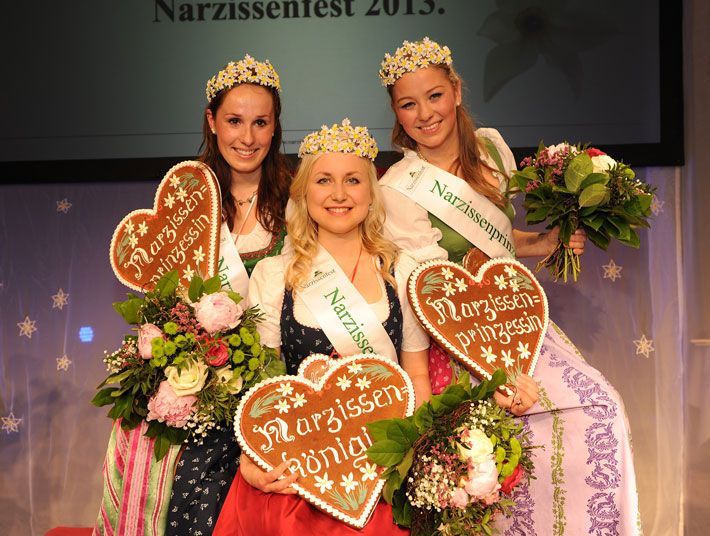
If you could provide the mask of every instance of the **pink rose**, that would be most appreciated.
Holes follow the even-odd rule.
[[[205,354],[205,359],[208,364],[217,367],[224,365],[227,361],[229,357],[228,353],[227,344],[221,339],[217,339],[212,341],[211,341],[209,349]]]
[[[166,381],[162,381],[157,392],[149,401],[147,405],[149,412],[146,420],[157,420],[160,422],[164,422],[169,426],[178,427],[182,427],[186,424],[188,419],[196,410],[197,397],[193,395],[177,396]]]
[[[194,306],[197,321],[210,335],[217,331],[236,327],[243,313],[243,309],[230,298],[226,292],[218,292],[204,295]]]
[[[519,463],[514,470],[512,474],[505,478],[501,485],[501,491],[509,495],[511,494],[513,489],[520,481],[522,477],[523,472],[522,468]]]
[[[474,464],[468,473],[468,480],[465,484],[464,489],[470,496],[475,498],[480,499],[492,494],[499,489],[500,485],[498,482],[498,473],[495,458],[492,454],[488,459],[480,463]]]
[[[159,337],[165,339],[165,336],[161,330],[155,324],[147,323],[140,326],[138,332],[138,340],[137,344],[140,355],[145,360],[153,358],[151,342],[154,338]]]
[[[456,490],[452,493],[451,498],[451,503],[455,506],[461,509],[465,509],[469,502],[469,497],[465,490],[461,488],[456,488]]]

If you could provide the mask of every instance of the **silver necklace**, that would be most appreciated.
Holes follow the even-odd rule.
[[[257,191],[256,190],[247,198],[242,200],[238,199],[235,198],[234,200],[237,204],[240,207],[245,204],[247,203],[251,203],[256,195]]]

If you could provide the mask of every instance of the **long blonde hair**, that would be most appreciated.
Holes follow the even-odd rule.
[[[508,202],[503,194],[494,186],[488,183],[483,174],[483,167],[493,172],[498,171],[485,163],[480,156],[485,150],[475,134],[476,128],[471,117],[464,104],[462,103],[456,107],[456,116],[459,141],[459,156],[448,171],[455,174],[461,169],[464,180],[478,193],[483,195],[498,206],[503,207],[507,206]],[[392,133],[392,143],[394,147],[406,148],[417,151],[417,143],[407,133],[396,117],[396,112],[393,100],[393,89],[397,82],[387,87],[391,105],[395,115],[395,123]],[[463,84],[459,76],[451,65],[443,64],[435,64],[426,68],[443,70],[455,91],[460,82]]]
[[[287,225],[287,233],[293,247],[293,255],[285,271],[285,283],[288,290],[297,289],[306,282],[312,267],[312,260],[318,250],[318,225],[308,214],[306,197],[308,181],[315,163],[324,153],[308,154],[304,156],[297,170],[290,189],[290,196],[293,210],[290,214]],[[372,205],[365,219],[359,226],[360,245],[365,252],[380,259],[377,269],[383,279],[396,287],[396,283],[391,271],[397,259],[399,250],[395,244],[383,236],[382,230],[385,219],[385,210],[377,179],[376,171],[373,163],[368,160],[368,179],[372,200]]]

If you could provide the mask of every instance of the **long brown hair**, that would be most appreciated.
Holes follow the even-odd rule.
[[[289,197],[290,178],[287,159],[280,151],[282,140],[282,129],[280,121],[281,105],[279,93],[275,88],[261,86],[270,91],[272,96],[275,122],[275,129],[269,150],[262,164],[262,173],[257,192],[256,214],[257,220],[267,231],[275,233],[286,224],[285,217],[285,208]],[[205,112],[203,123],[203,140],[200,146],[199,160],[210,166],[218,178],[222,197],[222,211],[231,232],[236,212],[235,201],[230,189],[231,181],[231,169],[219,151],[216,135],[212,132]],[[211,101],[207,107],[215,118],[226,94],[232,87],[219,92]]]
[[[507,206],[507,200],[500,190],[487,182],[483,174],[483,167],[493,172],[499,171],[485,163],[480,155],[487,153],[475,134],[476,128],[466,106],[462,103],[456,107],[456,118],[459,141],[459,156],[448,171],[455,174],[460,170],[465,181],[478,193],[483,195],[498,206],[503,207]],[[417,151],[417,143],[407,133],[396,117],[395,106],[393,100],[393,89],[396,84],[386,87],[390,98],[390,103],[395,114],[395,123],[392,133],[392,147],[406,148]],[[452,66],[445,64],[438,64],[427,67],[443,70],[455,91],[460,81],[463,85],[461,79]]]

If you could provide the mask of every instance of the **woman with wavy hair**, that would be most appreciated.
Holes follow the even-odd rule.
[[[212,168],[220,184],[223,218],[248,274],[260,259],[280,253],[285,235],[285,211],[291,179],[286,158],[281,152],[282,141],[280,83],[278,75],[268,60],[260,63],[247,54],[240,62],[232,62],[208,81],[206,90],[208,101],[203,122],[203,137],[200,160]]]
[[[263,344],[279,348],[289,374],[295,374],[300,363],[311,354],[344,355],[376,353],[400,364],[411,378],[418,404],[431,394],[427,366],[429,339],[416,320],[406,297],[406,280],[416,263],[381,234],[384,212],[373,162],[378,148],[364,127],[352,127],[347,119],[341,123],[312,134],[305,139],[299,151],[302,160],[291,187],[292,210],[289,215],[288,232],[293,247],[288,253],[262,261],[255,269],[250,280],[249,305],[258,306],[265,316],[257,328]],[[220,536],[230,534],[386,534],[403,532],[394,525],[389,505],[381,501],[363,530],[356,530],[324,514],[297,496],[291,486],[299,473],[288,474],[288,461],[266,473],[244,456],[215,532]],[[346,309],[360,327],[358,336],[340,328],[321,304],[323,285],[331,285],[347,295]]]
[[[285,156],[280,152],[282,133],[280,120],[281,108],[279,76],[268,60],[260,62],[247,55],[242,60],[230,63],[207,82],[206,94],[208,102],[203,121],[203,138],[200,160],[211,167],[218,179],[221,191],[223,220],[220,239],[221,270],[226,270],[229,287],[246,298],[250,274],[259,260],[281,253],[286,233],[285,210],[291,180]],[[239,463],[240,449],[230,428],[222,430],[212,430],[204,439],[191,439],[185,446],[178,461],[168,512],[166,533],[176,535],[211,534]]]
[[[450,49],[426,38],[416,42],[405,41],[392,55],[386,54],[381,64],[380,79],[387,90],[396,120],[392,135],[393,145],[403,151],[403,158],[389,169],[380,181],[387,212],[385,234],[420,261],[441,258],[460,263],[466,258],[547,256],[557,244],[560,229],[540,233],[512,229],[513,209],[504,194],[511,171],[517,168],[511,151],[495,128],[476,128],[462,101],[462,81],[453,66]],[[532,378],[526,374],[514,377],[515,394],[507,397],[496,393],[496,403],[521,419],[531,444],[545,447],[534,450],[535,479],[516,487],[512,516],[497,519],[495,525],[504,535],[537,534],[637,534],[638,507],[629,433],[621,398],[601,373],[586,363],[563,332],[550,321]],[[439,393],[462,372],[462,366],[434,343],[429,354],[429,371],[433,393]],[[586,235],[577,230],[567,245],[582,255]],[[411,176],[423,177],[415,188],[411,188]],[[527,349],[514,357],[528,359]]]
[[[223,220],[220,235],[220,273],[227,276],[222,285],[246,297],[251,271],[260,259],[280,253],[285,238],[285,210],[290,182],[286,159],[280,151],[282,131],[280,121],[281,106],[279,77],[268,60],[260,63],[247,54],[242,60],[228,64],[207,82],[206,93],[208,103],[204,115],[200,160],[210,166],[218,178],[221,194]],[[239,464],[240,450],[231,429],[213,429],[203,438],[192,438],[181,447],[173,446],[161,461],[154,461],[152,446],[140,427],[125,432],[117,420],[111,435],[104,467],[104,494],[94,534],[119,534],[140,536],[180,535],[210,535]]]

